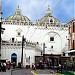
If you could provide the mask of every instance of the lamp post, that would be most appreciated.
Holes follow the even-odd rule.
[[[0,19],[0,62],[1,60],[1,36],[2,32],[6,29],[4,28],[2,28],[2,14],[4,13],[0,12],[0,16],[1,14]]]
[[[1,21],[0,23],[0,60],[1,58]]]
[[[25,39],[23,34],[22,39],[22,50],[21,59],[21,63],[23,67],[23,50],[24,42],[26,42],[26,37]]]
[[[45,49],[46,47],[44,42],[43,45],[43,64],[45,60]]]

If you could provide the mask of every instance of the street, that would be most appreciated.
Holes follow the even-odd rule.
[[[14,70],[8,70],[5,72],[0,72],[0,75],[57,75],[50,72],[53,72],[50,70],[45,70],[37,69],[36,71],[32,71],[32,69],[16,69]]]
[[[12,71],[12,75],[34,75],[32,74],[30,69],[18,69],[20,70],[16,70]]]

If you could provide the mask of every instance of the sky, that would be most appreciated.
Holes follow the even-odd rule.
[[[22,15],[27,16],[32,22],[36,22],[35,21],[44,17],[47,9],[48,8],[48,4],[52,12],[52,15],[63,23],[65,23],[69,21],[71,19],[75,17],[75,0],[5,0],[7,1],[3,0],[2,1],[2,9],[3,15],[1,16],[5,19],[11,15],[13,15],[15,13],[16,7],[17,9],[19,4],[19,7],[21,10]]]

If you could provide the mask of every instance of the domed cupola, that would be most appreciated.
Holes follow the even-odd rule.
[[[50,9],[48,4],[48,7],[46,11],[45,16],[37,21],[36,20],[36,25],[45,26],[45,28],[49,27],[50,26],[61,25],[61,22],[56,18],[52,15],[52,11]]]
[[[48,9],[46,11],[46,16],[51,16],[51,11],[49,7],[49,6],[48,4]]]
[[[20,11],[19,5],[14,14],[15,15],[12,15],[7,18],[6,18],[4,22],[9,23],[11,22],[13,24],[25,24],[23,25],[28,24],[32,24],[32,23],[28,17],[24,16],[21,14],[21,9]]]

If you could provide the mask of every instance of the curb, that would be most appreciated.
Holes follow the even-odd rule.
[[[61,75],[65,75],[63,74],[62,74],[54,72],[54,74]]]
[[[39,75],[35,73],[34,70],[30,72],[34,75]]]

